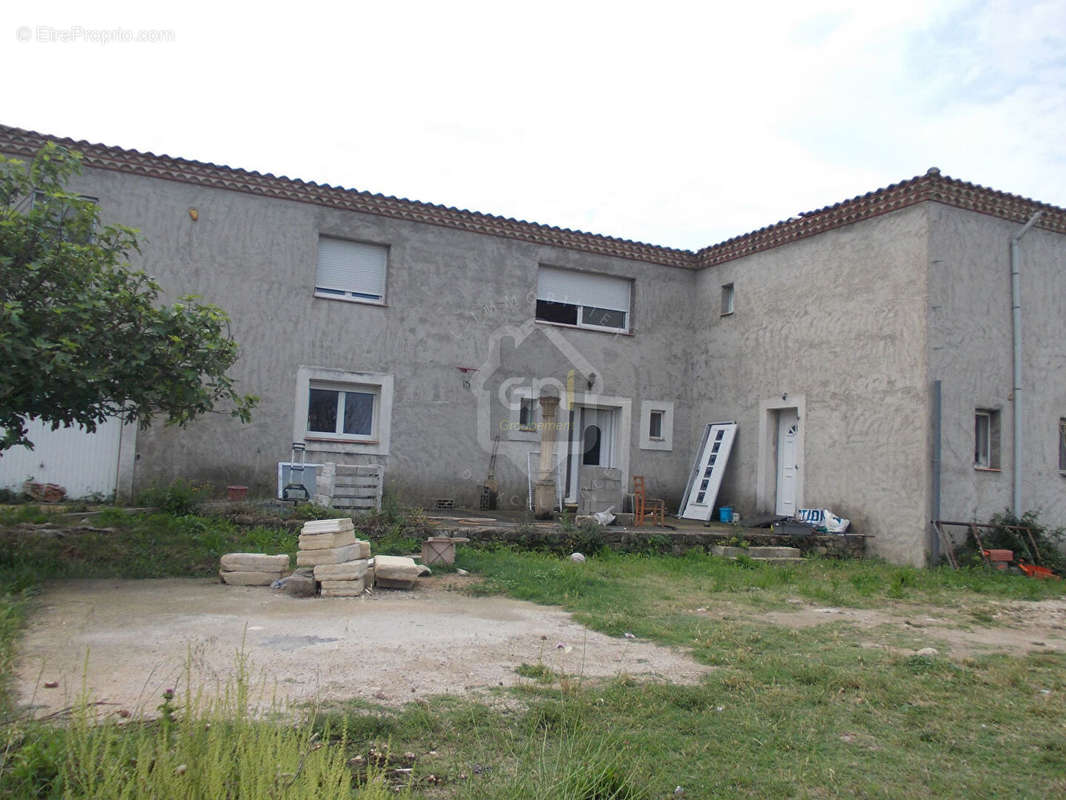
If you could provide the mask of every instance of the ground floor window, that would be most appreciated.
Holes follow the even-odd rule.
[[[360,390],[350,390],[327,385],[323,386],[312,383],[309,388],[307,428],[309,433],[319,433],[332,434],[343,437],[373,438],[377,391],[372,387],[359,387]]]
[[[325,449],[334,452],[388,454],[393,386],[392,376],[378,373],[351,372],[320,367],[300,367],[298,371],[293,441],[304,441],[317,450]]]
[[[975,467],[979,469],[1000,469],[1000,412],[996,409],[977,409],[975,413],[974,460]]]

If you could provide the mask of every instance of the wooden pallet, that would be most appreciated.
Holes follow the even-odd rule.
[[[382,499],[384,468],[380,465],[348,465],[327,463],[319,473],[316,494],[316,501],[330,507],[348,509],[359,511],[380,511]]]

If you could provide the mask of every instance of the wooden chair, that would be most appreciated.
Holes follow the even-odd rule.
[[[665,509],[665,500],[656,498],[647,498],[646,493],[645,480],[644,476],[633,475],[634,495],[634,524],[637,528],[642,525],[645,519],[649,518],[654,522],[657,517],[660,528],[664,525]]]

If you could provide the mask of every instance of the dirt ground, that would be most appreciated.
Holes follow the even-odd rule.
[[[750,608],[729,606],[693,610],[719,618],[744,618],[799,629],[834,623],[848,624],[872,633],[877,629],[879,635],[860,640],[861,645],[913,653],[913,649],[894,647],[884,642],[886,632],[906,633],[908,638],[940,649],[943,655],[959,660],[981,654],[999,652],[1017,655],[1033,652],[1066,652],[1066,600],[1049,600],[1034,602],[989,600],[965,609],[891,604],[881,609],[842,608],[815,606],[799,599],[788,600],[793,609],[753,613]]]
[[[382,590],[358,599],[297,599],[262,588],[224,586],[215,581],[190,579],[69,581],[49,584],[32,612],[20,650],[16,687],[22,702],[34,705],[39,716],[70,706],[86,686],[93,700],[114,704],[113,708],[152,713],[166,687],[183,687],[187,659],[206,692],[216,691],[233,673],[242,642],[252,673],[269,692],[291,701],[357,699],[391,706],[434,694],[482,692],[522,682],[516,666],[541,663],[559,672],[593,678],[624,675],[682,683],[695,682],[708,669],[676,651],[639,640],[609,637],[586,629],[561,610],[503,598],[477,598],[447,589],[461,578],[431,579],[410,592]]]

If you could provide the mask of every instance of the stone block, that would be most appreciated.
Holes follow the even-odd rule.
[[[416,563],[411,557],[389,556],[376,556],[375,561],[375,579],[379,584],[382,580],[405,581],[412,581],[419,577],[431,574],[429,568]]]
[[[323,589],[320,596],[327,598],[332,598],[357,597],[362,596],[364,590],[346,589]]]
[[[269,555],[250,553],[229,553],[221,556],[220,563],[222,569],[227,571],[250,572],[273,572],[275,580],[282,572],[289,570],[289,556],[284,554],[274,555]]]
[[[314,578],[319,581],[340,581],[364,579],[368,569],[368,560],[360,559],[340,564],[325,564],[314,567]]]
[[[346,590],[358,591],[360,594],[365,588],[365,584],[362,578],[355,580],[329,580],[321,582],[321,587],[323,591]]]
[[[417,583],[417,578],[403,579],[398,579],[384,578],[375,575],[375,587],[379,588],[408,590],[414,588]]]
[[[290,596],[297,597],[313,597],[316,593],[316,582],[313,577],[302,575],[294,574],[281,579],[280,584],[280,589]]]
[[[297,553],[297,567],[313,567],[325,564],[338,564],[350,561],[357,560],[361,549],[357,543],[343,547],[314,550],[302,550]]]
[[[270,586],[274,581],[279,579],[281,573],[273,572],[247,571],[220,571],[219,575],[222,582],[229,585],[244,586]]]
[[[299,550],[314,550],[341,547],[356,544],[355,531],[343,531],[345,532],[329,533],[301,534],[299,538]]]
[[[354,530],[354,524],[351,518],[314,520],[304,523],[301,530],[301,534],[330,533],[336,533]]]

